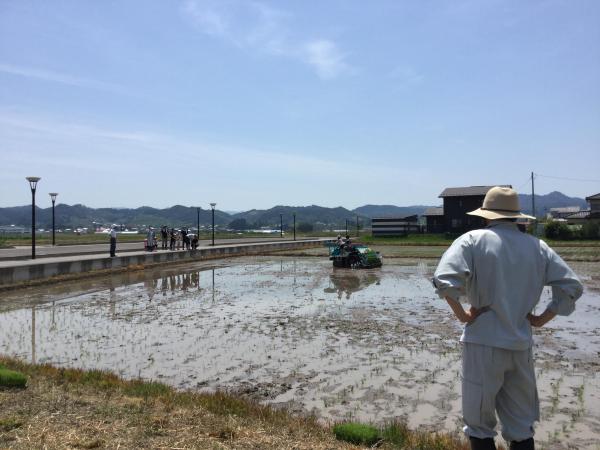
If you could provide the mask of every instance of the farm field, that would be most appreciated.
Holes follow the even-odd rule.
[[[7,294],[0,305],[0,353],[34,363],[47,363],[60,367],[114,371],[126,379],[156,380],[182,391],[213,392],[221,390],[301,416],[314,415],[323,424],[351,420],[383,424],[396,419],[416,430],[460,432],[459,325],[433,291],[429,281],[436,261],[389,258],[381,269],[363,270],[333,269],[323,257],[260,257],[231,260],[218,265],[204,263],[22,290]],[[589,449],[600,431],[600,380],[598,373],[600,342],[597,308],[600,292],[598,264],[572,263],[587,287],[574,316],[560,318],[536,334],[536,357],[543,417],[536,434],[545,448],[563,449],[566,442]],[[546,289],[543,302],[549,301]]]

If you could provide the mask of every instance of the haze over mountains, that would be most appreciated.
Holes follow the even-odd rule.
[[[341,207],[329,208],[316,205],[295,207],[279,205],[267,210],[251,210],[234,214],[215,210],[215,224],[225,226],[237,219],[244,219],[247,223],[257,227],[264,226],[279,227],[282,215],[284,226],[291,226],[295,213],[297,225],[303,222],[325,226],[344,226],[347,219],[355,223],[357,215],[364,225],[371,217],[402,217],[415,214],[421,215],[429,206],[439,206],[441,202],[437,205],[419,205],[407,206],[383,205],[365,205],[351,210]],[[158,209],[145,206],[138,208],[90,208],[83,205],[75,205],[57,204],[56,209],[56,228],[94,227],[113,223],[134,226],[153,225],[192,226],[196,224],[198,211],[196,207],[189,207],[178,205],[163,209]],[[587,209],[587,202],[581,198],[567,196],[555,191],[548,194],[534,196],[537,216],[543,216],[550,208],[572,206],[578,206],[582,209]],[[31,205],[14,207],[0,208],[0,225],[31,226]],[[52,207],[42,208],[36,207],[36,221],[39,228],[50,228],[52,221]],[[199,208],[200,225],[210,225],[212,216],[211,210]],[[521,205],[524,212],[531,214],[531,195],[519,194]]]

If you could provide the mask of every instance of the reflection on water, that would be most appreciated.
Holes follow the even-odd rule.
[[[7,295],[0,304],[0,352],[40,363],[111,370],[124,376],[158,379],[181,388],[210,389],[225,388],[302,413],[311,412],[324,419],[339,420],[350,418],[378,422],[403,417],[411,427],[424,426],[431,429],[458,430],[460,421],[460,409],[458,324],[453,320],[447,306],[436,298],[429,281],[433,267],[426,264],[391,265],[372,270],[333,269],[328,260],[307,258],[300,260],[241,259],[218,267],[194,264],[181,268],[141,272],[136,274],[20,291]],[[600,431],[600,380],[597,372],[600,343],[598,336],[597,294],[586,292],[574,316],[557,320],[553,327],[539,331],[537,352],[543,418],[537,435],[548,442],[564,440],[568,433],[572,444],[584,449]],[[598,272],[584,272],[588,284]],[[561,448],[554,442],[549,448]]]
[[[31,359],[32,363],[36,364],[35,351],[35,332],[36,328],[35,321],[35,305],[32,309],[31,330],[32,330],[31,335]]]
[[[350,299],[352,293],[359,291],[374,283],[379,285],[380,281],[379,276],[373,272],[348,271],[347,269],[334,269],[330,277],[331,284],[328,287],[324,288],[324,292],[329,293],[337,293],[338,300],[341,299],[344,294],[346,299]]]

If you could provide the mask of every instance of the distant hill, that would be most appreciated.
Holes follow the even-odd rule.
[[[55,209],[56,221],[57,228],[72,228],[83,227],[94,228],[96,224],[101,225],[122,224],[128,226],[152,226],[159,227],[163,225],[176,226],[194,226],[197,221],[197,209],[193,207],[187,207],[179,205],[164,209],[159,209],[148,207],[142,207],[133,209],[125,208],[90,208],[80,204],[74,205],[58,204]],[[31,205],[16,207],[0,208],[0,225],[10,225],[31,226]],[[36,207],[36,220],[38,228],[52,228],[52,207],[42,208]],[[215,224],[227,225],[232,217],[221,211],[215,210]],[[200,223],[206,225],[210,224],[212,220],[211,210],[200,208]]]
[[[535,195],[535,201],[536,217],[543,217],[551,208],[577,206],[584,210],[589,208],[588,204],[584,199],[576,197],[569,197],[556,190],[545,195]],[[519,198],[522,211],[528,214],[532,213],[531,195],[525,194],[519,194]]]
[[[407,206],[383,205],[373,205],[369,204],[350,210],[342,207],[328,208],[315,205],[307,206],[289,206],[279,205],[266,210],[253,210],[232,214],[215,210],[215,224],[225,227],[235,219],[244,219],[253,226],[265,226],[279,228],[281,213],[285,227],[292,225],[292,216],[295,212],[297,224],[304,222],[317,225],[317,229],[327,227],[344,227],[347,219],[354,224],[358,215],[363,226],[369,224],[372,217],[401,217],[416,214],[422,214],[428,206],[422,205]],[[94,223],[101,225],[121,224],[140,227],[149,225],[157,227],[162,225],[177,226],[194,226],[196,222],[196,208],[177,205],[163,209],[158,209],[144,206],[139,208],[90,208],[83,205],[74,205],[58,204],[56,208],[56,223],[58,228],[94,227]],[[535,195],[536,213],[540,218],[551,208],[557,207],[578,206],[585,210],[589,207],[583,198],[569,197],[557,191],[544,195]],[[0,226],[13,225],[28,227],[31,222],[31,206],[25,206],[0,208]],[[52,221],[52,208],[36,208],[36,220],[39,228],[50,228]],[[531,195],[520,194],[519,198],[524,212],[531,214]],[[211,211],[207,209],[200,209],[200,225],[209,225],[211,221]]]
[[[355,223],[357,214],[354,212],[342,207],[330,208],[314,205],[296,207],[279,205],[267,210],[257,210],[255,209],[233,215],[231,220],[238,219],[244,219],[249,223],[255,224],[257,226],[267,226],[278,227],[281,219],[280,215],[282,214],[284,226],[291,226],[293,219],[293,214],[296,214],[296,223],[304,222],[314,224],[344,226],[347,219]],[[363,215],[358,214],[361,218],[363,225],[370,219]]]
[[[421,215],[430,206],[418,205],[402,207],[391,205],[365,205],[351,211],[357,214],[371,218],[376,217],[404,217],[412,215]]]

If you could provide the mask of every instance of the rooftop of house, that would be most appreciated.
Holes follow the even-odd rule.
[[[550,212],[563,213],[575,213],[581,210],[582,209],[578,206],[571,206],[567,207],[560,207],[550,208]]]
[[[579,211],[573,214],[571,214],[565,217],[567,219],[584,219],[589,217],[591,212],[589,211],[591,210],[585,210],[583,211]]]
[[[411,215],[399,217],[395,216],[390,216],[374,217],[373,216],[372,221],[414,221],[418,219],[418,215],[414,214],[415,215]]]
[[[431,208],[427,208],[423,214],[425,216],[443,216],[444,214],[443,207],[429,207]]]
[[[600,200],[600,193],[594,195],[587,197],[586,196],[586,201],[595,200]]]
[[[446,188],[439,196],[439,198],[449,197],[466,196],[485,196],[490,189],[496,186],[513,188],[511,185],[491,185],[489,186],[476,186],[460,187]]]

